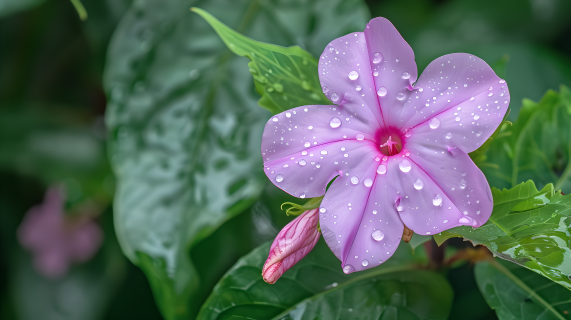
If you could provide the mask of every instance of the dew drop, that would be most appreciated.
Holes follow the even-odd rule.
[[[448,132],[445,137],[447,138],[445,139],[451,139],[452,137],[452,136],[451,132]]]
[[[468,174],[466,172],[462,172],[461,174],[462,176],[466,176]]]
[[[355,91],[361,91],[362,90],[362,86],[360,85],[356,85],[355,89],[357,90]]]
[[[297,163],[301,166],[305,166],[307,164],[305,160],[301,159],[303,160],[301,160]]]
[[[481,117],[479,115],[475,115],[474,118],[474,120],[477,120]]]
[[[411,164],[409,160],[405,159],[399,163],[399,167],[401,171],[406,173],[410,171],[411,169]]]
[[[283,175],[277,175],[275,179],[278,183],[283,181],[284,179]]]
[[[378,174],[384,174],[387,172],[387,168],[386,165],[382,164],[378,166],[377,171]]]
[[[435,129],[439,127],[440,123],[440,120],[436,118],[432,118],[429,123],[429,125],[431,129]]]
[[[287,118],[290,118],[291,117],[291,113],[289,112],[287,112],[286,115]]]
[[[349,274],[355,271],[354,267],[351,265],[346,265],[343,267],[343,271],[345,274]]]
[[[399,206],[401,205],[397,206],[396,208],[398,212],[402,212],[404,210],[403,206]]]
[[[358,72],[354,71],[350,71],[348,75],[349,79],[355,81],[353,80],[357,80],[359,76]]]
[[[410,78],[411,74],[410,76],[410,73],[406,72],[403,72],[402,77],[402,78],[406,80]]]
[[[319,208],[320,213],[325,213],[327,211],[326,208],[321,207],[320,210]]]
[[[353,185],[357,185],[359,182],[359,181],[358,177],[354,176],[352,176],[350,180]]]
[[[367,187],[371,187],[373,183],[372,179],[368,178],[366,180],[365,178],[364,185]]]
[[[303,199],[304,198],[306,197],[305,193],[302,193],[299,197]]]
[[[339,100],[339,96],[338,94],[334,92],[334,93],[331,94],[331,99],[333,102],[337,102]]]
[[[272,120],[275,122],[277,122],[279,119],[276,117],[275,116]]]
[[[481,131],[477,131],[476,134],[477,137],[481,136],[482,132]]]
[[[369,263],[368,260],[366,260],[366,259],[362,261],[362,266],[366,267],[366,265],[367,267]]]
[[[388,92],[387,88],[383,87],[380,87],[377,91],[377,95],[381,97],[387,96],[386,95]]]
[[[455,121],[460,121],[460,117],[457,116],[455,119]]]
[[[440,194],[436,194],[434,198],[433,199],[433,204],[434,206],[438,206],[442,205],[442,200],[443,202],[442,196]]]
[[[364,139],[364,135],[359,133],[359,134],[356,135],[356,139],[359,140],[363,140]]]
[[[305,142],[304,146],[306,147],[306,148],[311,146],[311,143],[309,142]]]
[[[417,179],[414,184],[414,188],[417,190],[421,190],[424,186],[424,182],[420,179]]]
[[[381,62],[383,58],[383,55],[379,52],[377,52],[373,54],[373,60],[372,60],[374,64],[377,64]]]
[[[340,118],[336,117],[332,117],[334,118],[331,118],[330,123],[329,122],[331,128],[336,129],[334,128],[338,128],[341,124],[341,122]]]
[[[406,95],[404,93],[400,92],[398,94],[397,92],[396,98],[401,101],[405,99],[406,97]]]
[[[461,189],[465,189],[466,187],[466,181],[465,179],[461,179],[459,185],[459,186]]]
[[[463,217],[459,219],[459,223],[464,224],[471,224],[471,220],[467,217]]]
[[[328,154],[327,150],[323,150],[319,153],[322,155],[327,155]]]
[[[325,86],[321,89],[323,89],[323,93],[325,94],[329,92],[329,88],[326,86]]]
[[[384,236],[385,236],[383,232],[380,230],[376,230],[372,232],[372,237],[375,241],[379,241],[383,240]]]
[[[470,100],[470,101],[474,101],[475,99],[475,97],[471,97]]]

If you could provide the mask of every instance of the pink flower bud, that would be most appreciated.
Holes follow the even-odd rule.
[[[281,230],[273,242],[271,246],[268,258],[264,265],[262,273],[264,281],[270,284],[274,283],[280,278],[283,273],[289,269],[309,253],[313,249],[320,237],[320,233],[317,228],[319,218],[318,209],[314,209],[305,212],[292,221]]]

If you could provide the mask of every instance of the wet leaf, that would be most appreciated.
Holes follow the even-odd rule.
[[[410,247],[403,242],[394,256],[381,266],[369,270],[348,275],[343,274],[338,261],[327,247],[324,241],[320,241],[313,251],[288,271],[273,286],[262,281],[261,271],[269,250],[269,243],[262,245],[238,261],[234,267],[222,278],[203,307],[198,318],[202,320],[228,319],[234,317],[247,317],[251,319],[418,319],[446,319],[450,311],[452,299],[452,291],[447,281],[437,273],[417,269],[417,255],[413,256]]]
[[[194,264],[189,258],[189,250],[229,218],[238,214],[255,202],[267,180],[263,173],[259,149],[262,129],[271,113],[255,105],[259,98],[245,60],[230,53],[211,27],[199,16],[189,11],[190,6],[199,5],[239,32],[258,40],[286,46],[298,44],[314,55],[321,53],[327,42],[351,31],[362,29],[368,20],[366,5],[361,1],[245,1],[219,0],[204,2],[186,0],[167,1],[135,1],[116,31],[109,48],[105,76],[105,86],[108,98],[106,121],[110,131],[110,156],[118,180],[115,207],[117,233],[124,251],[130,259],[144,270],[152,286],[157,303],[166,319],[194,319],[199,307],[193,296],[201,285]]]
[[[475,270],[476,281],[480,290],[486,301],[496,312],[499,320],[536,319],[550,320],[555,319],[571,319],[571,295],[570,291],[543,277],[522,267],[496,259],[497,260],[481,262],[476,265]]]
[[[518,118],[511,127],[506,125],[491,144],[490,148],[486,153],[487,160],[485,161],[488,165],[480,166],[488,179],[491,185],[498,187],[511,187],[526,180],[533,180],[540,189],[550,183],[554,183],[556,191],[561,189],[565,194],[571,192],[571,92],[567,87],[562,86],[559,93],[551,90],[546,93],[539,103],[534,102],[525,98]]]
[[[555,192],[552,185],[548,185],[539,192],[532,181],[528,181],[508,190],[491,189],[494,200],[494,208],[491,216],[487,223],[476,229],[464,226],[450,229],[434,236],[439,245],[451,237],[463,237],[476,245],[484,245],[498,257],[516,263],[536,272],[566,287],[571,289],[571,243],[571,196]]]

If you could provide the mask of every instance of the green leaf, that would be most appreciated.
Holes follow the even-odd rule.
[[[432,236],[425,236],[414,233],[411,239],[408,243],[414,252],[415,249],[419,246],[432,239]]]
[[[259,42],[246,37],[229,28],[204,10],[197,8],[190,9],[203,17],[214,29],[227,46],[233,53],[250,59],[249,70],[254,77],[257,92],[262,96],[258,104],[275,114],[290,109],[303,105],[324,104],[331,104],[322,91],[318,76],[317,60],[309,53],[298,46],[294,46],[286,48],[275,45]]]
[[[212,320],[243,316],[254,319],[446,319],[450,311],[452,299],[452,291],[449,284],[441,275],[429,271],[417,270],[420,259],[412,254],[410,247],[403,242],[393,257],[381,266],[369,270],[348,275],[343,274],[338,260],[327,247],[323,240],[308,255],[289,270],[273,285],[265,283],[261,276],[261,271],[269,251],[269,243],[259,247],[241,259],[236,264],[220,281],[207,301],[203,306],[198,318]]]
[[[26,10],[45,2],[45,0],[0,0],[0,17],[8,16],[8,15],[16,13],[20,11]]]
[[[499,257],[521,265],[542,275],[566,287],[571,289],[571,243],[571,195],[563,195],[559,192],[554,192],[553,185],[548,185],[539,192],[533,182],[528,181],[508,190],[491,189],[494,200],[494,206],[492,214],[487,223],[476,229],[465,226],[450,229],[434,236],[439,245],[451,237],[463,237],[476,245],[484,245]]]
[[[106,119],[110,132],[110,158],[118,180],[115,204],[115,218],[117,233],[125,254],[145,272],[151,284],[158,306],[166,319],[194,319],[201,300],[194,296],[202,285],[189,253],[197,243],[206,237],[225,221],[243,211],[255,202],[266,182],[259,151],[262,129],[271,113],[256,106],[258,96],[244,59],[229,52],[209,25],[199,16],[189,11],[190,6],[199,4],[233,28],[253,38],[283,45],[301,45],[313,54],[320,53],[328,42],[351,31],[363,29],[368,19],[366,5],[361,1],[322,0],[312,1],[242,1],[224,0],[202,1],[175,0],[171,1],[136,1],[120,23],[109,46],[104,82],[108,100]]]
[[[539,275],[517,265],[496,260],[477,263],[475,269],[476,281],[480,290],[486,301],[496,312],[499,320],[536,319],[571,319],[571,295],[570,291]]]
[[[562,86],[559,93],[549,90],[537,104],[525,98],[518,119],[511,128],[505,128],[498,138],[493,141],[487,153],[487,162],[496,166],[480,166],[492,185],[497,186],[512,187],[524,181],[532,180],[541,188],[550,183],[554,184],[556,190],[561,190],[566,193],[571,193],[571,92],[567,87]]]

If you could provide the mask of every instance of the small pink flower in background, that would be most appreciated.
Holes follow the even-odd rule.
[[[332,41],[319,59],[319,76],[324,94],[336,105],[315,105],[298,107],[276,115],[269,120],[264,130],[261,148],[266,174],[276,186],[299,198],[311,198],[325,195],[319,210],[321,231],[328,245],[341,262],[344,272],[349,273],[377,266],[387,260],[397,249],[406,226],[420,235],[430,235],[461,225],[479,227],[489,219],[493,206],[490,188],[482,172],[476,167],[467,154],[481,146],[501,123],[509,105],[509,93],[507,85],[484,61],[470,54],[456,53],[440,57],[431,63],[417,80],[417,69],[412,50],[387,18],[375,18],[369,22],[364,32],[356,32]],[[337,178],[326,192],[326,186],[336,175]]]
[[[47,277],[55,278],[64,275],[72,263],[84,263],[93,257],[101,245],[103,237],[100,227],[85,214],[79,217],[66,217],[64,211],[64,199],[61,191],[56,187],[51,187],[46,193],[43,203],[30,209],[26,214],[23,221],[18,230],[18,238],[22,246],[32,252],[36,270]]]
[[[320,234],[317,227],[319,217],[317,208],[303,213],[283,228],[278,234],[272,244],[270,249],[269,256],[264,265],[262,273],[264,281],[271,284],[275,283],[281,276],[286,271],[294,265],[311,251],[319,240]]]

